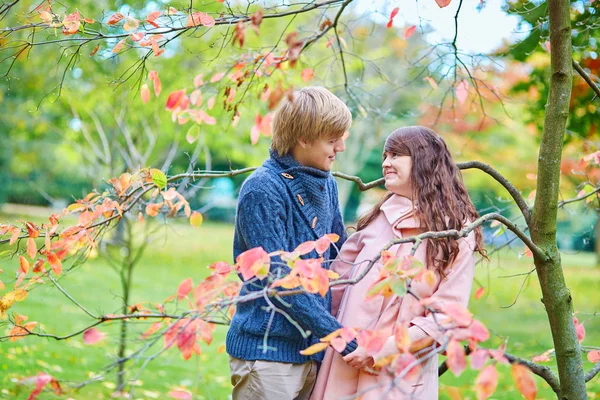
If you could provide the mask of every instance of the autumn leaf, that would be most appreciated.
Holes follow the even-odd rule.
[[[302,71],[301,76],[304,81],[304,82],[308,82],[312,80],[314,75],[314,71],[310,68],[306,68]]]
[[[477,370],[481,370],[484,366],[486,362],[489,358],[489,355],[488,350],[484,349],[478,348],[470,354],[469,358],[470,360],[471,368]]]
[[[191,291],[193,287],[192,278],[188,278],[183,281],[180,284],[177,291],[178,299],[179,300],[181,300],[187,296]]]
[[[516,387],[519,392],[524,396],[526,400],[532,400],[536,398],[537,394],[537,387],[531,371],[525,366],[516,362],[515,364],[512,364],[511,371],[512,376],[515,382]]]
[[[398,6],[397,8],[396,6],[392,11],[390,15],[389,20],[386,26],[388,27],[386,28],[391,28],[393,25],[393,21],[394,17],[398,14],[399,10]]]
[[[164,203],[165,202],[162,202],[158,203],[150,203],[147,205],[145,210],[147,215],[148,215],[152,217],[156,217]]]
[[[28,261],[22,256],[19,257],[20,270],[23,274],[27,274],[27,273],[29,270],[30,266]]]
[[[298,254],[301,255],[305,255],[315,250],[316,242],[314,241],[306,241],[295,248],[293,252]]]
[[[438,86],[436,82],[432,77],[428,76],[426,77],[423,78],[423,79],[428,82],[430,86],[431,86],[433,90],[438,90]]]
[[[161,89],[161,82],[159,78],[158,73],[157,71],[149,71],[148,76],[149,79],[153,82],[155,95],[158,97],[160,95]]]
[[[300,354],[307,356],[313,355],[322,351],[326,349],[329,345],[327,342],[319,342],[301,351],[300,350]]]
[[[147,22],[156,28],[160,28],[160,24],[159,26],[157,22],[156,24],[156,19],[158,19],[162,14],[162,12],[160,11],[154,11],[147,15],[146,22]]]
[[[580,343],[584,340],[586,333],[586,331],[583,323],[579,325],[578,319],[579,318],[575,317],[573,319],[576,332],[579,343]]]
[[[495,365],[490,365],[483,369],[480,373],[476,379],[475,384],[475,388],[477,395],[477,400],[484,400],[490,397],[495,391],[497,387],[498,381],[498,373]]]
[[[141,41],[145,36],[145,33],[143,32],[138,32],[130,35],[130,39],[131,37],[132,41],[137,42]]]
[[[118,53],[120,51],[124,44],[126,40],[127,39],[123,39],[119,41],[112,50],[112,53]]]
[[[87,330],[86,330],[83,335],[83,340],[86,345],[91,345],[96,343],[103,339],[106,335],[104,333],[95,328],[91,328]]]
[[[167,392],[169,393],[167,394],[174,399],[179,400],[192,400],[192,394],[188,390],[182,389],[178,389]]]
[[[396,358],[394,366],[394,372],[397,377],[400,373],[405,373],[403,380],[410,382],[414,382],[418,380],[421,373],[421,368],[419,364],[420,363],[416,363],[417,359],[412,353],[405,353],[401,354]],[[407,372],[406,369],[411,365],[413,365]]]
[[[186,90],[184,89],[180,89],[182,90],[175,91],[169,94],[166,104],[166,110],[167,110],[171,111],[178,107],[183,101],[184,97],[186,97]]]
[[[241,48],[242,48],[244,44],[245,38],[245,24],[243,21],[239,21],[235,26],[233,35],[232,44],[234,47],[237,42],[239,46]]]
[[[451,0],[435,0],[437,4],[440,8],[443,8],[447,6],[451,3]]]
[[[114,25],[118,23],[120,21],[126,17],[121,13],[118,12],[110,16],[107,22],[107,25]]]
[[[465,80],[461,80],[463,81],[459,82],[455,90],[456,97],[458,100],[460,104],[464,104],[468,97],[468,82]]]
[[[236,265],[244,280],[248,280],[256,276],[262,279],[268,275],[268,267],[270,264],[270,257],[262,247],[257,247],[246,251],[239,255],[236,260]]]
[[[387,332],[379,331],[361,330],[357,336],[357,341],[359,346],[364,348],[368,355],[373,355],[379,352],[383,347],[389,335],[385,333]]]
[[[190,224],[195,227],[200,227],[203,221],[203,217],[202,214],[196,211],[193,211],[190,217]]]
[[[458,341],[454,340],[450,340],[447,349],[447,363],[448,367],[453,373],[456,377],[460,376],[466,367],[466,358],[465,351],[463,347]]]
[[[447,302],[441,306],[442,312],[452,319],[460,326],[470,326],[472,319],[472,315],[467,309],[457,302]]]
[[[143,103],[147,103],[149,101],[150,97],[150,92],[149,88],[147,84],[143,84],[141,87],[141,98],[143,102]]]
[[[64,35],[72,35],[77,33],[79,29],[80,25],[80,13],[76,11],[68,15],[67,14],[63,20],[63,26],[62,31]]]
[[[416,24],[405,29],[404,36],[404,38],[405,40],[410,38],[415,32],[417,27],[416,28]]]
[[[101,44],[97,44],[90,54],[88,55],[91,57],[95,55],[99,49],[100,45]]]
[[[593,363],[597,363],[600,362],[600,350],[595,350],[588,352],[587,357],[588,360]]]
[[[485,292],[485,288],[483,287],[479,287],[481,288],[478,288],[474,295],[475,299],[479,300],[483,296]]]
[[[49,252],[47,249],[45,255],[46,253],[47,260],[53,271],[55,275],[59,276],[62,272],[62,263],[55,253]]]
[[[408,334],[408,327],[406,323],[398,324],[394,330],[395,343],[398,349],[402,353],[408,353],[411,344],[411,340]]]

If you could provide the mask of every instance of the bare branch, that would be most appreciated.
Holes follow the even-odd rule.
[[[573,67],[592,89],[595,93],[597,98],[600,98],[600,87],[592,81],[591,77],[587,74],[583,68],[574,60],[572,62]]]

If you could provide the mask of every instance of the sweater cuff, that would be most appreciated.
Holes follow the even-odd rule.
[[[353,352],[358,347],[356,339],[353,339],[352,341],[348,343],[346,347],[342,352],[341,354],[344,356],[345,356]]]

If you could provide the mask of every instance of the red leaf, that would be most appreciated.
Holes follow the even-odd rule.
[[[498,373],[494,365],[490,365],[484,369],[483,369],[476,379],[475,384],[475,388],[477,395],[477,400],[484,400],[490,397],[495,391],[497,387],[498,381]]]
[[[397,8],[396,6],[392,11],[390,15],[390,19],[392,19],[398,14],[399,10],[398,6]]]
[[[413,25],[405,30],[404,34],[404,38],[405,40],[411,37],[415,32],[417,27],[415,26],[417,25]]]
[[[455,340],[451,340],[448,345],[447,350],[447,363],[448,367],[453,373],[457,377],[461,375],[464,370],[466,366],[466,358],[465,351],[463,347],[459,342]]]
[[[91,328],[87,330],[86,330],[83,335],[83,340],[86,345],[91,345],[96,343],[104,338],[105,334],[97,329],[95,328]]]
[[[536,384],[534,380],[532,372],[526,366],[516,363],[512,364],[511,371],[516,386],[520,393],[524,396],[526,400],[534,400],[537,395],[537,389]]]
[[[460,104],[464,104],[468,97],[468,82],[464,80],[460,81],[462,82],[459,82],[455,90],[456,94],[456,96]]]
[[[600,362],[600,350],[595,350],[588,352],[587,357],[589,361],[593,363],[597,363]]]
[[[181,90],[176,91],[169,94],[166,104],[166,109],[170,111],[171,111],[178,107],[182,102],[185,96],[186,91],[185,89],[181,89]]]
[[[324,236],[320,238],[315,242],[315,248],[318,254],[322,255],[329,248],[330,244],[330,239],[326,236]]]
[[[451,3],[451,0],[435,0],[437,4],[440,8],[443,8],[447,6]]]
[[[143,102],[143,103],[147,103],[149,101],[150,97],[150,92],[149,88],[147,84],[143,84],[141,88],[141,98]]]
[[[577,336],[579,343],[580,343],[584,340],[586,333],[585,327],[584,327],[583,323],[581,324],[579,324],[578,319],[579,318],[575,317],[573,319]]]
[[[193,283],[191,278],[188,278],[183,281],[180,284],[177,291],[178,299],[178,300],[182,300],[185,297],[191,292],[193,287]]]
[[[260,278],[265,278],[268,274],[268,267],[270,264],[270,258],[267,252],[261,247],[257,247],[246,251],[239,255],[236,260],[236,265],[244,280],[248,280],[256,276]]]
[[[110,17],[107,22],[107,25],[113,25],[117,23],[123,19],[124,17],[125,19],[124,15],[118,12],[117,12]]]

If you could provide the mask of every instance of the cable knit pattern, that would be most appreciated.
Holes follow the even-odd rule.
[[[260,246],[268,252],[279,250],[291,251],[303,242],[316,239],[327,233],[337,233],[341,238],[336,245],[341,246],[345,239],[344,227],[339,208],[336,182],[332,175],[328,172],[300,165],[290,154],[282,157],[272,150],[269,159],[244,182],[239,195],[234,238],[234,258],[246,250]],[[317,294],[303,294],[286,297],[282,301],[272,297],[272,302],[286,313],[306,331],[311,333],[306,339],[282,313],[267,311],[268,303],[263,299],[239,304],[227,335],[226,346],[229,355],[244,360],[261,360],[294,363],[302,363],[312,360],[322,361],[323,352],[307,357],[298,353],[340,327],[340,323],[330,314],[331,294],[327,293],[324,298]],[[277,276],[288,272],[289,268],[277,257],[272,257],[271,272]],[[265,281],[244,282],[241,295],[264,288]],[[324,255],[324,259],[334,259],[338,254],[332,246]],[[356,341],[348,344],[343,354],[348,354],[356,348]],[[302,258],[318,258],[318,254],[314,251]]]

